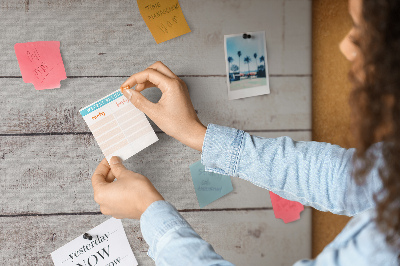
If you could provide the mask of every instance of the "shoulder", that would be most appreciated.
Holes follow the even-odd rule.
[[[351,263],[357,265],[398,265],[397,259],[399,255],[399,252],[390,246],[386,241],[385,236],[379,229],[375,221],[375,209],[370,209],[352,218],[343,230],[330,245],[327,246],[323,253],[325,252],[336,258],[340,265],[346,265]]]

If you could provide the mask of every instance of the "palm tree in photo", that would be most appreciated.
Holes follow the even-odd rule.
[[[244,61],[247,65],[248,63],[248,77],[250,77],[250,72],[249,65],[252,60],[251,59],[249,56],[246,56],[244,59]]]
[[[254,53],[253,55],[255,59],[255,62],[256,66],[255,70],[257,73],[258,68],[257,61],[257,53]]]
[[[227,60],[228,60],[229,65],[229,69],[231,69],[231,62],[235,61],[234,60],[230,55]]]
[[[233,64],[230,69],[232,72],[238,72],[239,68],[236,64]]]
[[[262,56],[259,58],[260,62],[260,63],[264,62],[264,72],[265,70],[265,60],[264,56]]]
[[[239,77],[240,77],[240,58],[242,54],[241,51],[239,51],[237,52],[239,59]],[[240,79],[240,78],[239,78],[239,79]]]

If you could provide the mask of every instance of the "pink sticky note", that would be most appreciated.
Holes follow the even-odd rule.
[[[14,47],[22,76],[24,82],[33,84],[36,90],[60,88],[60,81],[66,79],[66,74],[60,51],[60,41],[37,41],[39,42],[16,43]]]
[[[300,213],[304,210],[304,206],[300,203],[294,201],[290,201],[283,198],[277,195],[270,191],[270,195],[273,208],[275,216],[277,219],[281,219],[286,223],[292,222],[297,220],[300,219]]]

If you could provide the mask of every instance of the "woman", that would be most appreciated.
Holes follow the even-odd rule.
[[[158,62],[142,72],[132,75],[122,86],[124,95],[151,119],[166,133],[192,148],[202,151],[202,161],[207,170],[242,178],[267,189],[287,199],[297,201],[320,210],[352,216],[356,215],[334,241],[314,260],[301,260],[294,265],[398,265],[400,245],[400,144],[400,22],[400,0],[350,0],[349,9],[354,25],[340,45],[341,51],[352,64],[351,78],[354,86],[352,98],[354,133],[358,141],[357,148],[347,150],[327,143],[305,142],[296,142],[287,137],[268,139],[253,137],[242,131],[210,124],[207,128],[201,124],[191,103],[186,85],[162,63]],[[210,245],[199,237],[171,204],[166,202],[146,177],[125,169],[118,157],[112,157],[110,165],[103,159],[92,177],[95,200],[104,214],[120,218],[140,219],[142,234],[149,246],[149,256],[155,259],[157,264],[198,265],[232,265],[214,252]],[[145,89],[154,86],[160,88],[163,97],[155,104],[150,102],[139,93]],[[129,89],[136,85],[136,90]]]

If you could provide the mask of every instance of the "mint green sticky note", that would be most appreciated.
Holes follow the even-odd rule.
[[[234,190],[233,189],[231,181],[230,176],[227,176],[210,172],[206,172],[204,165],[202,165],[200,161],[194,163],[190,166],[190,170],[196,194],[200,207],[200,209]]]

